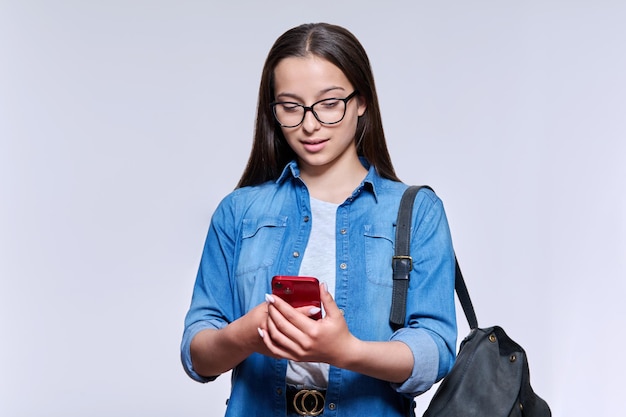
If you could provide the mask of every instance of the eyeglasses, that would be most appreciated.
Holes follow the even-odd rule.
[[[329,98],[318,101],[309,106],[305,106],[295,102],[272,102],[271,104],[275,118],[282,127],[289,128],[297,127],[304,121],[307,111],[311,111],[315,118],[321,123],[325,125],[329,125],[336,124],[342,121],[345,116],[348,101],[357,95],[358,91],[356,90],[345,98]]]

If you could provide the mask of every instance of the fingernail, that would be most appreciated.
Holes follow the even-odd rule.
[[[275,301],[274,297],[273,296],[269,294],[265,294],[265,300],[269,303],[274,303]]]
[[[264,332],[261,328],[257,328],[258,333],[262,339],[263,337],[264,339],[265,334],[264,336]]]
[[[318,314],[321,310],[321,308],[317,307],[312,307],[309,311],[309,315],[314,315]]]
[[[322,282],[323,287],[326,293],[327,291],[328,293],[328,284],[326,282]]]

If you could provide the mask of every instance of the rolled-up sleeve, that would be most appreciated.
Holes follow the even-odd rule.
[[[219,329],[213,323],[205,321],[200,321],[188,326],[184,331],[181,344],[181,361],[184,369],[188,376],[198,382],[205,383],[215,380],[218,376],[205,377],[198,374],[193,368],[190,349],[191,342],[195,336],[201,331],[207,329]]]
[[[184,370],[192,379],[203,383],[215,380],[217,376],[203,377],[193,370],[190,348],[193,338],[201,331],[207,329],[220,329],[226,326],[232,320],[233,314],[232,291],[229,278],[234,250],[234,244],[231,234],[233,229],[230,200],[226,198],[218,207],[212,219],[207,236],[194,288],[190,307],[185,319],[185,326],[181,343],[181,360]]]
[[[438,347],[431,336],[425,331],[421,329],[416,329],[404,328],[399,330],[393,335],[391,340],[403,342],[410,347],[413,354],[414,364],[411,375],[406,381],[401,384],[391,384],[396,391],[411,397],[416,396],[428,390],[437,380],[439,368],[440,354]]]
[[[414,207],[411,243],[411,255],[413,259],[413,269],[411,273],[407,303],[406,327],[398,330],[392,335],[391,340],[403,341],[411,349],[414,359],[414,365],[410,377],[401,384],[391,384],[397,391],[408,396],[416,396],[426,391],[449,372],[455,360],[457,330],[454,300],[455,260],[448,224],[441,200],[429,190],[423,190],[418,193]]]

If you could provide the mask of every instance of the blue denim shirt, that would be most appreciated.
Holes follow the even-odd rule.
[[[323,417],[358,416],[413,416],[413,397],[427,390],[450,370],[454,362],[457,332],[454,299],[454,255],[447,221],[441,200],[430,190],[421,190],[416,197],[413,215],[411,250],[413,261],[406,311],[406,327],[394,332],[388,323],[392,294],[392,259],[394,248],[396,218],[400,200],[407,185],[380,177],[373,168],[363,161],[369,171],[363,182],[336,211],[336,277],[335,300],[342,311],[352,334],[358,338],[369,341],[397,340],[406,343],[413,352],[414,364],[411,376],[402,384],[394,384],[331,366]],[[300,178],[297,163],[291,162],[277,181],[238,189],[225,197],[214,213],[208,233],[185,325],[181,348],[182,363],[189,376],[202,383],[217,378],[200,376],[193,370],[190,354],[190,341],[201,329],[221,329],[264,301],[264,295],[271,292],[270,282],[273,275],[297,275],[310,232],[312,222],[308,190]],[[225,416],[285,416],[285,379],[287,362],[254,353],[233,369],[231,394]]]

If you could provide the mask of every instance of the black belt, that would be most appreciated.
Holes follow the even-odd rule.
[[[286,393],[286,404],[288,413],[296,413],[302,416],[317,416],[323,413],[325,404],[325,398],[326,390],[308,389],[300,389],[291,386],[287,386]]]

